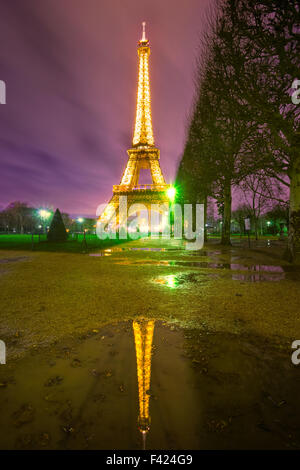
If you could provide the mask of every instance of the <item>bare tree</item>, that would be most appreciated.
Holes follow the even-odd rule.
[[[24,233],[25,229],[31,230],[35,224],[34,217],[34,209],[32,208],[26,203],[18,201],[14,201],[8,205],[5,211],[7,221],[10,228],[14,228],[18,233]]]
[[[258,236],[259,220],[262,214],[271,209],[274,205],[274,201],[279,201],[284,202],[284,199],[280,198],[283,194],[282,186],[275,180],[266,176],[264,172],[261,170],[254,174],[248,175],[241,183],[240,187],[242,191],[245,202],[245,206],[248,208],[248,212],[252,219],[254,224],[255,236],[256,240],[258,240]]]
[[[291,89],[294,79],[299,76],[300,60],[299,14],[299,2],[295,0],[223,0],[222,5],[222,27],[221,35],[224,46],[223,60],[231,63],[235,71],[236,80],[231,81],[235,93],[247,105],[249,117],[257,122],[260,129],[255,141],[260,143],[260,151],[255,151],[255,158],[250,155],[249,161],[255,171],[262,168],[268,176],[278,179],[283,185],[290,185],[290,211],[287,256],[290,261],[300,261],[300,170],[299,135],[300,107],[291,102]]]

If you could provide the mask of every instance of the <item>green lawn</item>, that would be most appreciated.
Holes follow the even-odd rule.
[[[81,253],[86,251],[83,242],[83,234],[75,234],[73,239],[71,235],[65,243],[49,243],[46,238],[46,234],[40,235],[34,235],[32,240],[32,234],[0,234],[0,249],[7,250],[27,250],[55,252]],[[113,239],[100,240],[95,234],[86,234],[86,240],[88,251],[92,251],[106,248],[123,243],[127,241],[131,241],[131,239],[125,240],[111,240]],[[269,234],[259,237],[260,240],[265,239],[277,240],[278,236]],[[240,239],[247,240],[247,235],[232,234],[232,239]],[[215,234],[209,234],[208,239],[219,239],[221,235]],[[256,238],[252,234],[249,239],[253,240]]]
[[[44,234],[39,237],[39,235],[33,235],[33,245],[32,242],[32,234],[8,234],[10,235],[0,234],[0,249],[11,250],[27,250],[42,251],[61,252],[80,253],[84,251],[83,236],[82,234],[78,234],[78,238],[69,238],[66,242],[60,243],[53,243],[48,242]],[[85,236],[88,250],[104,249],[111,246],[122,243],[128,240],[110,240],[112,239],[101,240],[95,235],[90,235],[91,234]]]

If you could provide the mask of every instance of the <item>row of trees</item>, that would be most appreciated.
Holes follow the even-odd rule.
[[[250,210],[249,205],[245,204],[240,204],[236,209],[232,211],[231,226],[231,233],[247,234],[245,227],[245,218],[250,219],[251,230],[250,231],[255,237],[257,241],[260,236],[264,236],[270,234],[275,235],[279,235],[282,239],[286,237],[289,215],[288,207],[281,205],[274,205],[271,210],[259,214],[256,209]],[[207,230],[212,233],[221,232],[220,227],[222,227],[222,220],[207,212]]]
[[[246,235],[247,231],[245,225],[245,219],[250,219],[250,233],[254,235],[257,241],[261,236],[270,235],[277,235],[281,237],[281,239],[286,239],[287,235],[287,229],[289,221],[289,209],[288,205],[278,203],[274,205],[274,201],[267,200],[265,204],[258,205],[253,208],[252,205],[252,201],[244,200],[231,211],[231,234],[237,234]],[[206,230],[207,234],[218,234],[222,233],[222,227],[223,221],[221,216],[217,212],[213,200],[209,198],[206,213]]]
[[[40,233],[45,232],[50,225],[53,217],[53,209],[44,210],[48,217],[43,217],[43,212],[39,209],[29,206],[27,203],[19,201],[14,201],[7,206],[4,210],[0,211],[0,233]],[[84,229],[91,231],[95,230],[95,219],[88,218],[82,219],[73,219],[66,212],[61,214],[65,227],[71,232],[78,232]]]
[[[212,197],[216,202],[223,220],[222,229],[222,244],[230,244],[230,228],[232,213],[232,188],[240,188],[253,201],[253,211],[268,199],[283,204],[289,203],[289,230],[287,256],[290,261],[300,259],[300,172],[299,131],[300,107],[291,101],[292,84],[299,74],[300,57],[299,24],[299,3],[295,0],[219,0],[212,13],[208,33],[202,38],[201,53],[197,66],[195,99],[188,127],[185,149],[177,174],[177,185],[182,188],[179,192],[187,202],[206,202]]]

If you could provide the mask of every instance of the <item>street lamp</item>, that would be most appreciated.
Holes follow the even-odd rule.
[[[51,216],[51,212],[45,209],[40,209],[39,211],[39,215],[43,223],[44,227],[44,231],[46,234],[46,223],[47,219]]]
[[[170,201],[171,205],[170,218],[170,223],[171,235],[173,234],[174,218],[174,213],[173,204],[175,199],[176,193],[176,189],[174,186],[170,186],[167,190],[166,192],[167,196]]]
[[[79,227],[80,232],[83,231],[83,226],[84,218],[80,217],[79,216],[76,220],[79,225],[80,223],[81,229]],[[78,232],[77,234],[77,240],[78,238]]]
[[[167,196],[170,201],[173,202],[175,198],[176,194],[176,188],[173,186],[172,186],[167,189]]]
[[[84,229],[83,226],[84,218],[80,217],[78,217],[77,220],[78,223],[81,224],[81,229],[83,232],[83,243],[82,241],[83,248],[83,252],[86,252],[88,247],[87,248],[86,235],[86,230],[88,229]]]

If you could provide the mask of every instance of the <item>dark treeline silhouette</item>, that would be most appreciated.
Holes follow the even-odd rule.
[[[53,210],[47,210],[48,216],[46,219],[41,216],[40,209],[32,207],[27,202],[14,201],[1,211],[0,212],[0,233],[16,233],[20,234],[31,233],[45,233],[50,226],[53,218]],[[72,232],[82,232],[83,229],[93,232],[95,231],[95,219],[87,218],[82,219],[82,222],[78,222],[76,219],[72,219],[67,213],[61,213],[61,215],[65,228]]]
[[[207,203],[207,198],[216,200],[222,219],[222,244],[230,244],[230,230],[232,214],[232,190],[237,188],[262,198],[289,205],[289,231],[286,255],[290,261],[300,261],[300,171],[299,126],[300,106],[292,102],[292,84],[300,75],[299,3],[295,0],[223,0],[218,2],[212,12],[207,33],[201,38],[201,53],[197,65],[195,98],[188,125],[185,149],[178,169],[176,181],[182,201]],[[260,214],[254,211],[251,216],[257,221]]]

